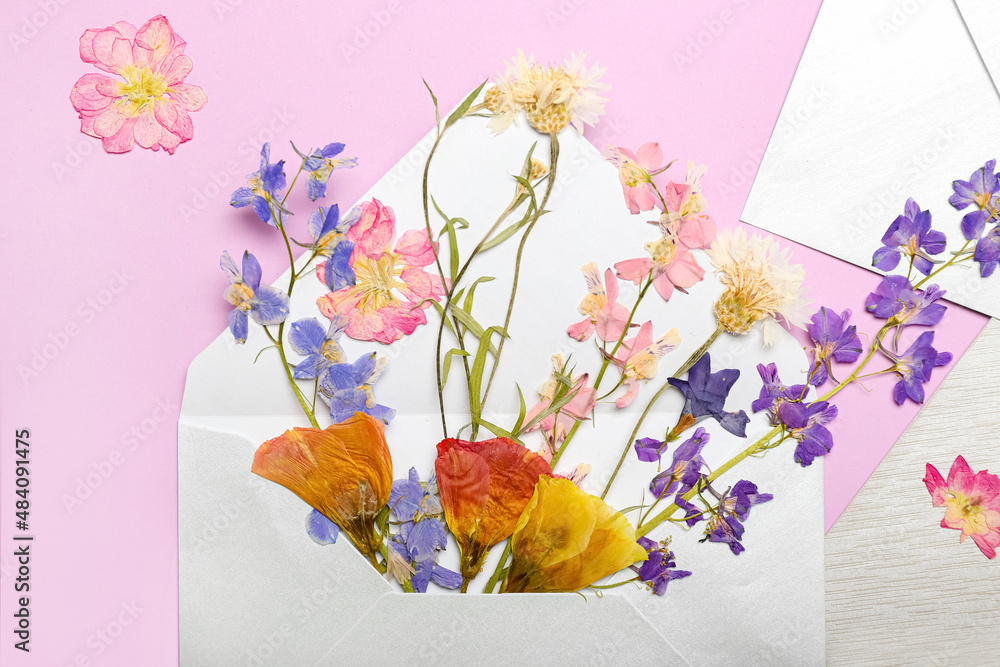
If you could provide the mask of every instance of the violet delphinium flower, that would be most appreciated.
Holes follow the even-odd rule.
[[[387,362],[387,357],[377,358],[374,352],[363,356],[352,363],[343,363],[331,365],[320,377],[319,394],[330,407],[330,414],[335,423],[351,417],[355,412],[363,412],[388,424],[395,415],[395,410],[376,403],[372,386],[383,371]]]
[[[768,365],[758,364],[757,369],[763,382],[758,398],[752,402],[751,407],[755,413],[765,409],[769,411],[771,424],[775,426],[780,422],[777,415],[777,408],[784,402],[790,401],[794,402],[801,401],[807,393],[807,385],[794,385],[786,387],[781,381],[775,363],[769,363]]]
[[[882,238],[883,247],[877,250],[873,256],[873,266],[886,271],[894,269],[899,263],[902,253],[912,258],[913,266],[924,275],[928,275],[933,265],[930,255],[937,255],[944,251],[946,244],[946,237],[942,232],[931,229],[931,215],[929,211],[921,211],[918,204],[911,198],[906,201],[903,215],[898,216],[891,224]]]
[[[674,452],[671,466],[655,476],[650,485],[650,489],[656,498],[661,498],[671,493],[682,495],[692,488],[697,482],[701,474],[700,470],[705,463],[701,455],[701,451],[710,438],[705,429],[698,427],[693,436],[680,445]]]
[[[996,160],[990,160],[981,168],[972,173],[969,181],[955,180],[953,184],[954,193],[949,197],[949,201],[957,210],[962,210],[971,204],[980,209],[986,208],[992,198],[1000,189],[1000,182],[994,172]]]
[[[833,437],[825,425],[834,419],[838,413],[838,408],[825,401],[817,401],[810,404],[798,403],[783,403],[778,406],[778,417],[788,429],[792,437],[799,441],[794,453],[794,460],[804,467],[809,466],[816,457],[823,456],[833,448]]]
[[[724,412],[724,404],[733,385],[739,377],[740,373],[739,369],[725,369],[712,374],[710,354],[706,353],[689,369],[687,380],[669,378],[668,382],[683,393],[686,400],[682,411],[681,424],[691,425],[707,417],[712,417],[727,431],[739,437],[746,437],[745,431],[749,418],[743,410],[736,412]]]
[[[289,342],[294,351],[306,358],[294,367],[293,375],[297,379],[310,379],[319,377],[332,366],[347,361],[343,350],[337,342],[347,324],[346,318],[338,318],[330,322],[329,328],[325,331],[317,318],[305,318],[292,323],[289,334]]]
[[[719,512],[710,518],[706,527],[706,537],[708,541],[728,544],[733,554],[738,555],[745,550],[741,540],[745,530],[742,522],[748,518],[750,508],[754,505],[773,500],[773,494],[759,493],[755,484],[746,480],[740,480],[720,503]]]
[[[915,290],[904,276],[890,275],[884,277],[874,292],[869,294],[865,303],[866,310],[878,318],[888,319],[890,324],[899,324],[896,336],[897,341],[903,328],[910,325],[933,326],[939,323],[947,309],[946,305],[936,302],[946,294],[946,290],[942,290],[936,285],[930,285],[924,290]]]
[[[929,331],[921,334],[913,344],[901,355],[894,354],[883,347],[882,351],[895,362],[891,370],[899,376],[900,380],[894,387],[894,400],[901,405],[909,398],[917,403],[923,403],[925,394],[923,386],[930,378],[933,367],[945,365],[951,361],[954,356],[949,352],[938,352],[932,345],[935,332]]]
[[[288,313],[288,297],[286,293],[270,285],[261,285],[262,270],[258,261],[252,253],[245,252],[242,261],[242,272],[238,270],[232,257],[226,250],[220,258],[220,266],[232,282],[223,295],[235,307],[228,316],[229,327],[238,345],[244,343],[248,334],[248,315],[262,326],[274,325],[283,322]]]
[[[307,532],[311,539],[317,543],[323,545],[335,543],[339,534],[339,526],[317,510],[313,508],[307,518]]]
[[[409,581],[416,592],[424,593],[431,578],[437,583],[448,588],[459,588],[462,582],[461,576],[436,564],[438,552],[445,548],[447,536],[443,519],[443,510],[437,495],[436,479],[433,472],[425,486],[421,485],[417,471],[411,467],[407,480],[394,480],[390,495],[389,506],[394,517],[400,521],[400,532],[392,538],[393,549],[410,564],[414,571]]]
[[[989,277],[995,270],[1000,260],[1000,227],[995,227],[978,241],[974,252],[973,259],[980,263],[980,271],[982,277]]]
[[[852,312],[848,309],[839,315],[823,306],[812,316],[808,331],[816,346],[814,350],[816,367],[812,370],[808,382],[818,387],[825,383],[832,373],[831,364],[832,359],[842,363],[851,363],[857,360],[862,351],[861,341],[857,334],[855,325],[847,326]]]
[[[669,540],[655,542],[645,537],[640,537],[637,541],[649,554],[647,560],[640,565],[633,565],[629,567],[638,574],[641,581],[656,595],[663,596],[670,581],[692,575],[690,571],[677,570],[673,552],[669,548]]]
[[[276,222],[273,218],[271,211],[272,206],[280,209],[281,205],[277,193],[285,187],[286,181],[284,169],[284,159],[274,164],[269,162],[270,150],[270,143],[265,143],[261,150],[261,158],[260,167],[258,171],[248,176],[248,187],[241,187],[234,191],[231,198],[231,206],[240,208],[251,205],[260,220],[276,227]]]
[[[645,462],[658,462],[664,449],[664,442],[653,438],[643,438],[635,441],[634,446],[638,459]]]
[[[320,198],[325,196],[327,183],[333,171],[342,168],[352,168],[357,166],[357,158],[340,158],[336,157],[344,150],[345,144],[337,142],[328,144],[324,147],[317,150],[305,160],[303,168],[309,175],[306,186],[308,195],[311,201],[315,201]]]

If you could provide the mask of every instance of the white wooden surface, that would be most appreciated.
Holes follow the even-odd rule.
[[[831,665],[1000,665],[1000,557],[989,561],[970,539],[959,545],[959,532],[938,527],[944,510],[933,506],[922,480],[929,461],[945,476],[956,455],[963,455],[975,471],[987,469],[1000,475],[1000,320],[991,320],[982,334],[962,358],[826,537],[826,586],[827,662]]]

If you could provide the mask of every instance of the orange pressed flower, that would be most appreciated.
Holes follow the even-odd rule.
[[[648,554],[637,542],[634,529],[622,515],[600,499],[581,490],[568,479],[542,477],[538,482],[533,495],[520,517],[511,539],[512,559],[503,592],[564,592],[575,591],[646,558]]]
[[[373,562],[381,541],[375,532],[375,516],[387,505],[392,485],[392,462],[381,421],[357,411],[352,417],[325,429],[295,428],[261,445],[255,453],[252,472],[288,488],[310,505],[340,527],[363,555]]]
[[[543,458],[505,437],[478,442],[470,442],[449,438],[437,444],[438,456],[435,464],[441,502],[449,528],[455,537],[461,553],[461,570],[464,591],[470,581],[478,575],[490,550],[494,545],[510,536],[540,477],[552,474],[551,468]]]

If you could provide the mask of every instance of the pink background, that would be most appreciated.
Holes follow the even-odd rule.
[[[277,156],[289,156],[288,139],[304,148],[342,140],[361,166],[333,176],[328,200],[350,205],[431,127],[434,112],[420,78],[424,76],[447,110],[521,47],[548,61],[581,49],[609,69],[605,80],[614,85],[604,121],[586,135],[600,147],[608,139],[627,147],[658,140],[668,156],[708,163],[705,191],[711,214],[725,226],[737,221],[820,3],[816,0],[614,3],[578,0],[489,3],[390,1],[269,3],[253,0],[151,3],[145,2],[60,3],[56,0],[10,0],[1,11],[5,40],[0,85],[5,94],[3,182],[14,197],[0,223],[0,256],[5,294],[2,336],[2,483],[0,496],[0,661],[6,664],[87,665],[174,664],[177,658],[176,422],[186,369],[196,354],[223,329],[228,306],[220,297],[226,283],[217,263],[221,250],[256,252],[269,282],[280,273],[285,250],[251,212],[230,209],[228,195],[257,164],[259,142],[271,139]],[[124,19],[137,24],[163,12],[186,42],[195,67],[187,82],[203,86],[210,100],[194,117],[195,138],[171,156],[138,148],[124,155],[105,155],[98,141],[82,135],[67,96],[76,78],[94,70],[80,62],[76,45],[82,31]],[[878,378],[870,395],[857,387],[838,400],[844,416],[832,427],[838,446],[825,462],[828,528],[917,412],[913,404],[898,409],[889,399],[890,378]],[[13,432],[31,428],[32,653],[13,651]],[[805,248],[795,248],[817,303],[861,312],[873,275]],[[954,307],[936,339],[941,348],[961,353],[985,324],[985,317]],[[34,360],[40,370],[25,380],[18,372]],[[874,319],[862,316],[861,329],[875,331]],[[304,237],[302,214],[292,235]]]

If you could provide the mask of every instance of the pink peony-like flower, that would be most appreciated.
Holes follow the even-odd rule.
[[[932,498],[933,506],[947,508],[940,527],[961,530],[960,543],[970,536],[987,558],[992,559],[997,555],[997,549],[1000,545],[1000,477],[983,470],[975,474],[963,457],[958,455],[953,464],[946,481],[934,466],[928,463],[926,467],[926,476],[923,480]]]
[[[637,152],[609,144],[601,156],[612,164],[619,170],[619,177],[627,206],[632,214],[650,210],[657,206],[656,186],[652,182],[651,172],[659,170],[663,159],[663,154],[657,142],[652,142],[641,145]]]
[[[436,247],[431,243],[425,230],[410,229],[404,232],[393,247],[395,236],[395,218],[392,209],[375,199],[362,205],[361,219],[344,234],[355,246],[349,262],[356,276],[356,284],[320,297],[317,302],[321,312],[331,320],[341,314],[348,318],[346,335],[359,340],[372,340],[387,344],[413,332],[417,326],[428,322],[424,311],[428,306],[427,299],[439,300],[445,293],[440,277],[428,273],[421,268],[434,262]],[[322,282],[325,271],[322,263],[316,272]]]
[[[545,444],[537,453],[550,463],[557,448],[577,421],[588,419],[596,401],[596,389],[587,386],[589,374],[568,377],[573,386],[567,390],[574,395],[558,412],[545,417],[537,424],[526,430],[531,431],[541,428],[545,438]],[[559,382],[555,375],[566,375],[565,361],[562,355],[557,353],[553,357],[553,376],[538,390],[540,401],[526,414],[524,423],[528,424],[551,405],[559,386]]]
[[[568,335],[579,341],[587,340],[596,331],[599,338],[604,341],[615,343],[619,340],[629,318],[629,310],[623,305],[616,302],[619,293],[617,279],[610,269],[606,270],[603,283],[596,263],[592,262],[583,266],[581,270],[587,283],[588,293],[579,305],[579,311],[587,317],[580,322],[572,324],[567,330]]]
[[[652,338],[652,322],[648,321],[641,326],[637,335],[630,339],[625,340],[614,357],[614,362],[622,368],[622,380],[627,388],[626,394],[616,399],[616,407],[623,408],[630,404],[638,393],[640,380],[647,380],[655,376],[660,358],[680,345],[681,339],[676,328],[672,328],[654,342]]]
[[[87,29],[80,38],[80,56],[83,61],[120,77],[122,81],[99,73],[83,75],[73,86],[70,99],[81,120],[81,131],[101,139],[106,152],[119,153],[130,151],[135,143],[155,151],[161,148],[172,154],[179,144],[193,138],[193,127],[189,112],[200,110],[208,100],[201,87],[182,82],[192,69],[192,61],[183,54],[186,43],[174,31],[165,17],[159,14],[137,29],[128,22],[120,21],[103,29]]]

